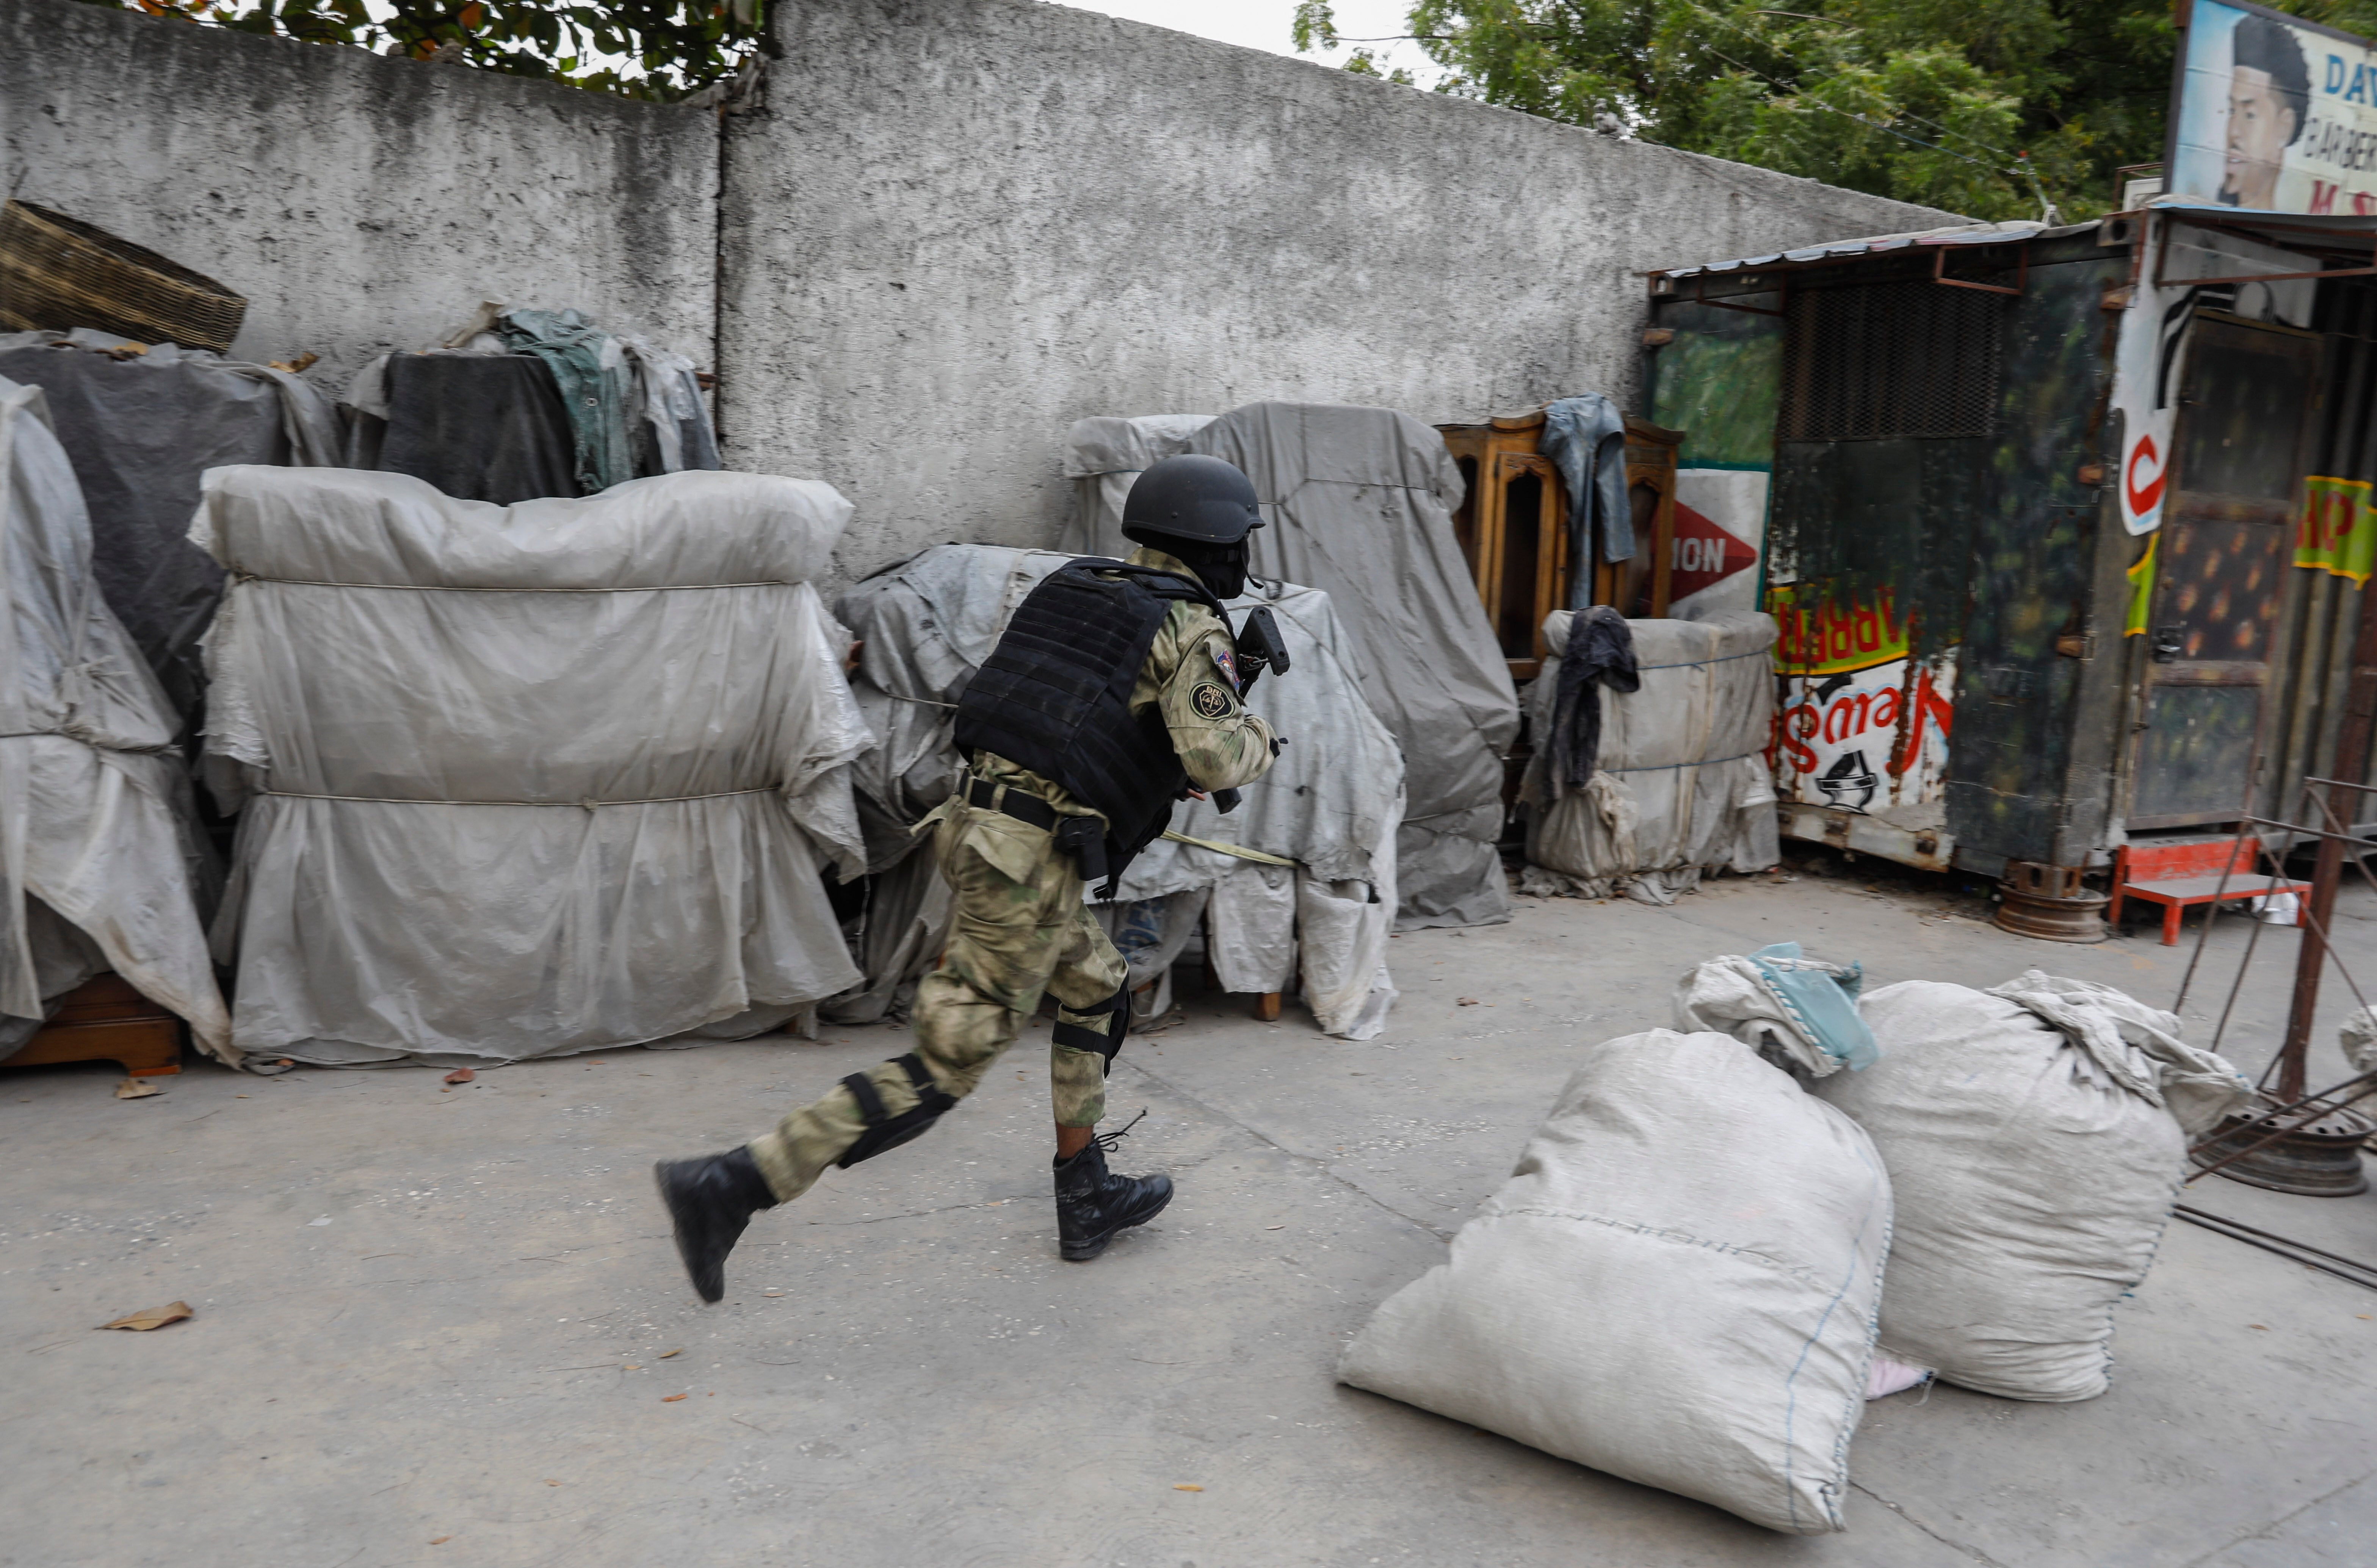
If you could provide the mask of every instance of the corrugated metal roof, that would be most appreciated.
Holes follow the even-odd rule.
[[[1802,266],[1912,248],[1988,245],[2031,239],[2054,238],[2094,230],[2107,219],[2054,227],[2037,221],[1970,223],[1917,232],[1850,239],[1774,254],[1647,272],[1648,278],[1676,280],[1749,272],[1783,266]],[[2307,237],[2363,238],[2377,236],[2377,214],[2284,214],[2245,209],[2192,197],[2156,197],[2144,209],[2232,227],[2255,228],[2270,233],[2278,243],[2302,245]]]
[[[2093,228],[2094,223],[2052,228],[2039,221],[2022,221],[1965,224],[1925,231],[1852,239],[1764,256],[1654,271],[1648,277],[1679,279],[1757,270],[1785,264],[1802,265],[1917,247],[1997,245]]]

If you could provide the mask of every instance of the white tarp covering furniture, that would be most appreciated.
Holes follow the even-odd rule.
[[[1560,782],[1540,739],[1520,795],[1528,807],[1528,886],[1602,899],[1620,892],[1643,903],[1669,904],[1710,870],[1754,871],[1777,864],[1779,848],[1772,777],[1764,758],[1774,706],[1770,651],[1778,632],[1773,617],[1762,612],[1736,612],[1699,621],[1631,620],[1641,688],[1630,695],[1588,687],[1604,705],[1596,772],[1582,788]],[[1533,736],[1551,735],[1560,662],[1574,611],[1548,615],[1543,627],[1551,655],[1526,695]]]
[[[1262,678],[1249,700],[1290,743],[1232,814],[1195,801],[1175,810],[1172,831],[1298,861],[1294,868],[1255,863],[1225,853],[1160,839],[1133,862],[1114,904],[1099,907],[1145,983],[1182,950],[1198,913],[1211,913],[1211,956],[1225,990],[1278,991],[1296,973],[1322,1029],[1363,1038],[1378,1033],[1395,994],[1383,967],[1394,896],[1402,763],[1392,738],[1362,701],[1345,636],[1324,592],[1273,583],[1229,604],[1234,625],[1255,602],[1271,604],[1290,652],[1291,674]],[[948,795],[961,760],[951,739],[955,701],[991,651],[1021,598],[1071,555],[984,545],[939,545],[855,586],[839,599],[836,612],[865,641],[853,692],[882,744],[859,760],[854,774],[875,879],[862,943],[868,980],[863,992],[836,1000],[832,1016],[853,1023],[883,1015],[902,986],[938,958],[948,914],[925,847],[912,844],[906,831]],[[1133,944],[1128,928],[1159,900],[1171,910],[1168,945]]]
[[[192,537],[227,568],[233,582],[209,636],[209,780],[229,806],[245,800],[235,870],[214,934],[240,971],[233,1036],[242,1046],[320,1063],[498,1061],[773,1027],[857,980],[819,877],[822,865],[854,874],[864,862],[847,767],[871,742],[840,669],[846,640],[807,580],[823,569],[852,508],[822,483],[698,471],[628,482],[591,497],[496,505],[453,499],[404,474],[232,466],[209,473]]]
[[[1810,1535],[1842,1529],[1849,1442],[1863,1411],[1891,1230],[1892,1182],[1865,1131],[1726,1035],[1654,1030],[1590,1047],[1506,1182],[1454,1236],[1449,1259],[1382,1303],[1342,1356],[1340,1380],[1501,1434],[1598,1469],[1705,1501],[1778,1531]]]
[[[47,424],[42,391],[0,377],[0,552],[7,588],[0,605],[0,1059],[21,1047],[55,998],[102,968],[112,968],[149,998],[185,1018],[199,1047],[230,1062],[239,1060],[209,956],[198,905],[211,878],[192,821],[187,777],[172,742],[180,723],[150,669],[101,593],[93,570],[91,526],[67,455]]]
[[[1451,512],[1463,497],[1463,481],[1438,432],[1408,415],[1384,409],[1326,404],[1251,403],[1217,417],[1169,415],[1081,420],[1069,435],[1065,471],[1077,483],[1076,513],[1066,538],[1079,547],[1112,548],[1118,536],[1119,506],[1139,466],[1183,450],[1218,456],[1237,465],[1254,483],[1267,525],[1253,536],[1252,574],[1322,590],[1333,604],[1365,700],[1399,746],[1404,759],[1405,813],[1397,836],[1398,928],[1485,924],[1509,917],[1509,893],[1496,846],[1502,820],[1502,757],[1517,733],[1516,694],[1452,530]]]

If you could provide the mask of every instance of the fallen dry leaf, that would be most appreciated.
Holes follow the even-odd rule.
[[[150,1331],[169,1323],[194,1317],[194,1310],[186,1302],[176,1300],[165,1306],[148,1310],[97,1326],[103,1329],[137,1331]]]
[[[682,1354],[682,1347],[677,1347],[661,1353],[657,1359],[664,1359]]]
[[[1478,999],[1471,997],[1462,997],[1457,999],[1456,1006],[1463,1007],[1478,1005]]]
[[[1192,1492],[1201,1492],[1204,1489],[1201,1485],[1193,1483],[1176,1483],[1172,1490]]]
[[[2250,1329],[2259,1330],[2266,1332],[2268,1331],[2267,1325],[2257,1323],[2252,1323],[2248,1325]]]
[[[433,1546],[444,1544],[452,1538],[450,1535],[432,1538],[428,1543]]]
[[[641,1370],[640,1366],[636,1364],[625,1364],[622,1370],[630,1371]]]
[[[544,1483],[550,1487],[560,1487],[564,1484],[560,1479],[545,1478]]]
[[[127,1076],[115,1086],[114,1093],[115,1098],[126,1100],[152,1096],[161,1093],[160,1086],[152,1082]]]
[[[662,1402],[675,1402],[682,1401],[689,1396],[686,1394],[680,1393],[676,1394],[663,1396]]]
[[[467,1083],[474,1081],[475,1073],[472,1069],[466,1067],[454,1070],[446,1075],[443,1082],[448,1084]]]
[[[1278,1230],[1284,1228],[1284,1225],[1272,1225],[1263,1227],[1267,1230]]]

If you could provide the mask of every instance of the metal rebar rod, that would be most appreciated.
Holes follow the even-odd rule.
[[[2172,1011],[2176,1016],[2181,1012],[2195,973],[2204,952],[2234,865],[2235,852],[2248,836],[2245,827],[2241,824],[2231,843],[2214,897],[2200,928],[2198,941],[2183,977]],[[2257,837],[2256,864],[2262,849]],[[2240,964],[2240,981],[2241,986],[2242,966]],[[2250,962],[2250,948],[2245,962]]]
[[[2254,1227],[2230,1216],[2191,1208],[2187,1204],[2175,1205],[2175,1212],[2216,1221],[2223,1225],[2287,1245],[2377,1275],[2377,1265],[2320,1249],[2309,1243]]]
[[[2306,784],[2316,784],[2345,788],[2370,794],[2377,794],[2377,784],[2350,783],[2347,781],[2307,775],[2303,781]]]
[[[2247,945],[2208,1049],[2217,1052],[2257,948],[2259,938],[2264,923],[2253,920]],[[2206,913],[2202,940],[2208,940],[2210,930],[2220,907],[2216,902]],[[2263,1078],[2268,1076],[2266,1067]]]
[[[2368,850],[2377,850],[2377,841],[2362,835],[2311,828],[2280,820],[2252,815],[2246,815],[2240,820],[2256,824],[2279,828],[2307,836],[2358,844]]]
[[[2245,1234],[2241,1228],[2234,1228],[2214,1217],[2181,1207],[2176,1211],[2177,1216],[2213,1233],[2268,1251],[2286,1260],[2324,1273],[2369,1289],[2377,1290],[2377,1268],[2353,1263],[2340,1264],[2325,1261],[2326,1255],[2314,1256],[2305,1255],[2310,1250],[2284,1239]]]

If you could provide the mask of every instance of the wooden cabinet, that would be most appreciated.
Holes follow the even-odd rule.
[[[1465,482],[1464,499],[1454,516],[1455,532],[1514,681],[1532,679],[1546,655],[1539,630],[1543,618],[1565,604],[1568,576],[1567,516],[1563,487],[1551,462],[1536,451],[1546,418],[1540,412],[1474,425],[1439,426]]]
[[[134,1078],[178,1073],[183,1026],[180,1019],[150,1000],[118,975],[105,971],[66,994],[42,1028],[27,1044],[0,1065],[13,1067],[102,1060],[118,1062]]]
[[[1546,417],[1540,410],[1479,424],[1438,426],[1465,481],[1464,499],[1453,518],[1457,536],[1514,681],[1533,679],[1547,654],[1539,630],[1546,615],[1568,604],[1571,568],[1565,489],[1551,461],[1538,451]],[[1628,415],[1624,460],[1636,547],[1630,561],[1595,561],[1591,602],[1616,605],[1631,618],[1665,616],[1673,569],[1677,451],[1684,434]]]

